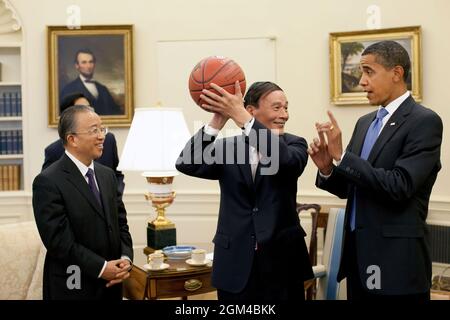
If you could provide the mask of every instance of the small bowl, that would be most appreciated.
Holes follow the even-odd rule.
[[[163,249],[163,253],[170,259],[187,259],[191,257],[191,253],[193,249],[197,248],[193,246],[169,246],[164,248]]]

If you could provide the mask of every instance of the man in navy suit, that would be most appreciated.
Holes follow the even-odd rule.
[[[115,102],[107,87],[98,82],[93,79],[96,61],[95,55],[89,49],[82,49],[76,52],[74,63],[79,75],[76,79],[64,86],[60,94],[60,98],[74,92],[80,92],[92,102],[91,106],[92,106],[97,114],[102,115],[116,115],[123,114],[121,107]]]
[[[97,159],[95,161],[104,165],[112,169],[115,173],[118,183],[118,189],[120,197],[122,197],[125,185],[124,180],[124,176],[121,171],[117,170],[119,160],[116,140],[114,134],[108,132],[105,137],[103,145],[103,151],[101,156]],[[45,159],[41,170],[44,170],[54,162],[60,159],[64,152],[64,148],[62,140],[58,139],[45,148]],[[81,93],[70,93],[62,98],[60,105],[60,109],[61,113],[70,106],[77,105],[83,105],[90,106],[90,102],[88,98]]]
[[[333,114],[329,112],[330,122],[315,125],[320,135],[310,145],[309,153],[319,170],[317,177],[317,186],[347,200],[343,251],[337,281],[347,278],[347,295],[349,300],[393,300],[425,301],[430,299],[431,275],[432,270],[429,233],[426,223],[430,195],[441,166],[440,159],[443,126],[441,118],[434,112],[416,103],[407,90],[406,80],[411,66],[407,51],[395,41],[383,41],[367,47],[362,54],[360,65],[362,72],[360,83],[367,95],[370,104],[378,106],[378,110],[361,117],[357,123],[347,149],[343,152],[341,131]]]
[[[217,229],[213,240],[215,244],[212,283],[218,290],[218,299],[223,300],[249,300],[253,299],[272,300],[304,300],[304,280],[314,277],[312,271],[304,238],[305,233],[300,224],[296,208],[297,182],[307,163],[307,145],[304,139],[284,132],[284,127],[288,117],[288,102],[284,93],[278,85],[270,82],[257,82],[250,87],[245,97],[245,108],[239,84],[235,85],[236,95],[232,95],[216,85],[211,85],[220,95],[204,89],[201,97],[206,103],[203,108],[214,113],[212,120],[188,141],[177,162],[177,169],[185,174],[200,178],[219,180],[221,192],[221,201]],[[243,135],[216,140],[216,136],[230,118],[242,129]]]

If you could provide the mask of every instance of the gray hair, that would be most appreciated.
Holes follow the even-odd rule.
[[[63,142],[64,147],[67,143],[67,136],[72,133],[76,132],[76,122],[75,117],[77,113],[84,112],[95,112],[93,108],[88,106],[82,105],[74,105],[64,110],[60,116],[58,127],[58,133],[60,138]]]
[[[395,41],[386,40],[372,44],[363,51],[362,56],[371,54],[375,56],[376,62],[388,69],[392,69],[396,66],[400,66],[404,69],[403,80],[406,82],[409,76],[411,65],[410,59],[408,53],[404,47]]]

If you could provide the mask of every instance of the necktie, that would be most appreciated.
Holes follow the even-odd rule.
[[[103,208],[101,200],[99,191],[97,188],[94,178],[94,171],[90,168],[89,167],[87,174],[86,172],[86,176],[88,179],[89,188],[90,188],[98,202],[101,208]]]
[[[366,134],[362,150],[360,155],[362,159],[367,160],[370,154],[371,150],[377,139],[379,134],[382,127],[382,119],[389,113],[383,107],[378,110],[376,118],[371,124]],[[356,203],[356,188],[354,194],[352,206],[350,218],[350,223],[351,231],[355,230]]]

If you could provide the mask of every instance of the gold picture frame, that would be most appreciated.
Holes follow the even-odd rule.
[[[330,55],[330,97],[331,103],[338,105],[365,105],[369,104],[366,95],[358,84],[361,74],[359,66],[359,60],[364,49],[373,43],[384,40],[393,40],[398,42],[407,50],[411,60],[411,72],[407,82],[408,87],[414,99],[419,102],[422,100],[422,82],[421,59],[421,26],[406,27],[359,31],[330,33],[329,39]]]
[[[133,86],[133,25],[105,25],[103,26],[82,26],[78,29],[71,29],[66,26],[47,26],[47,33],[49,84],[48,127],[57,127],[60,113],[59,106],[62,98],[73,93],[82,93],[88,97],[94,110],[101,116],[103,124],[112,127],[130,127],[134,111]]]

